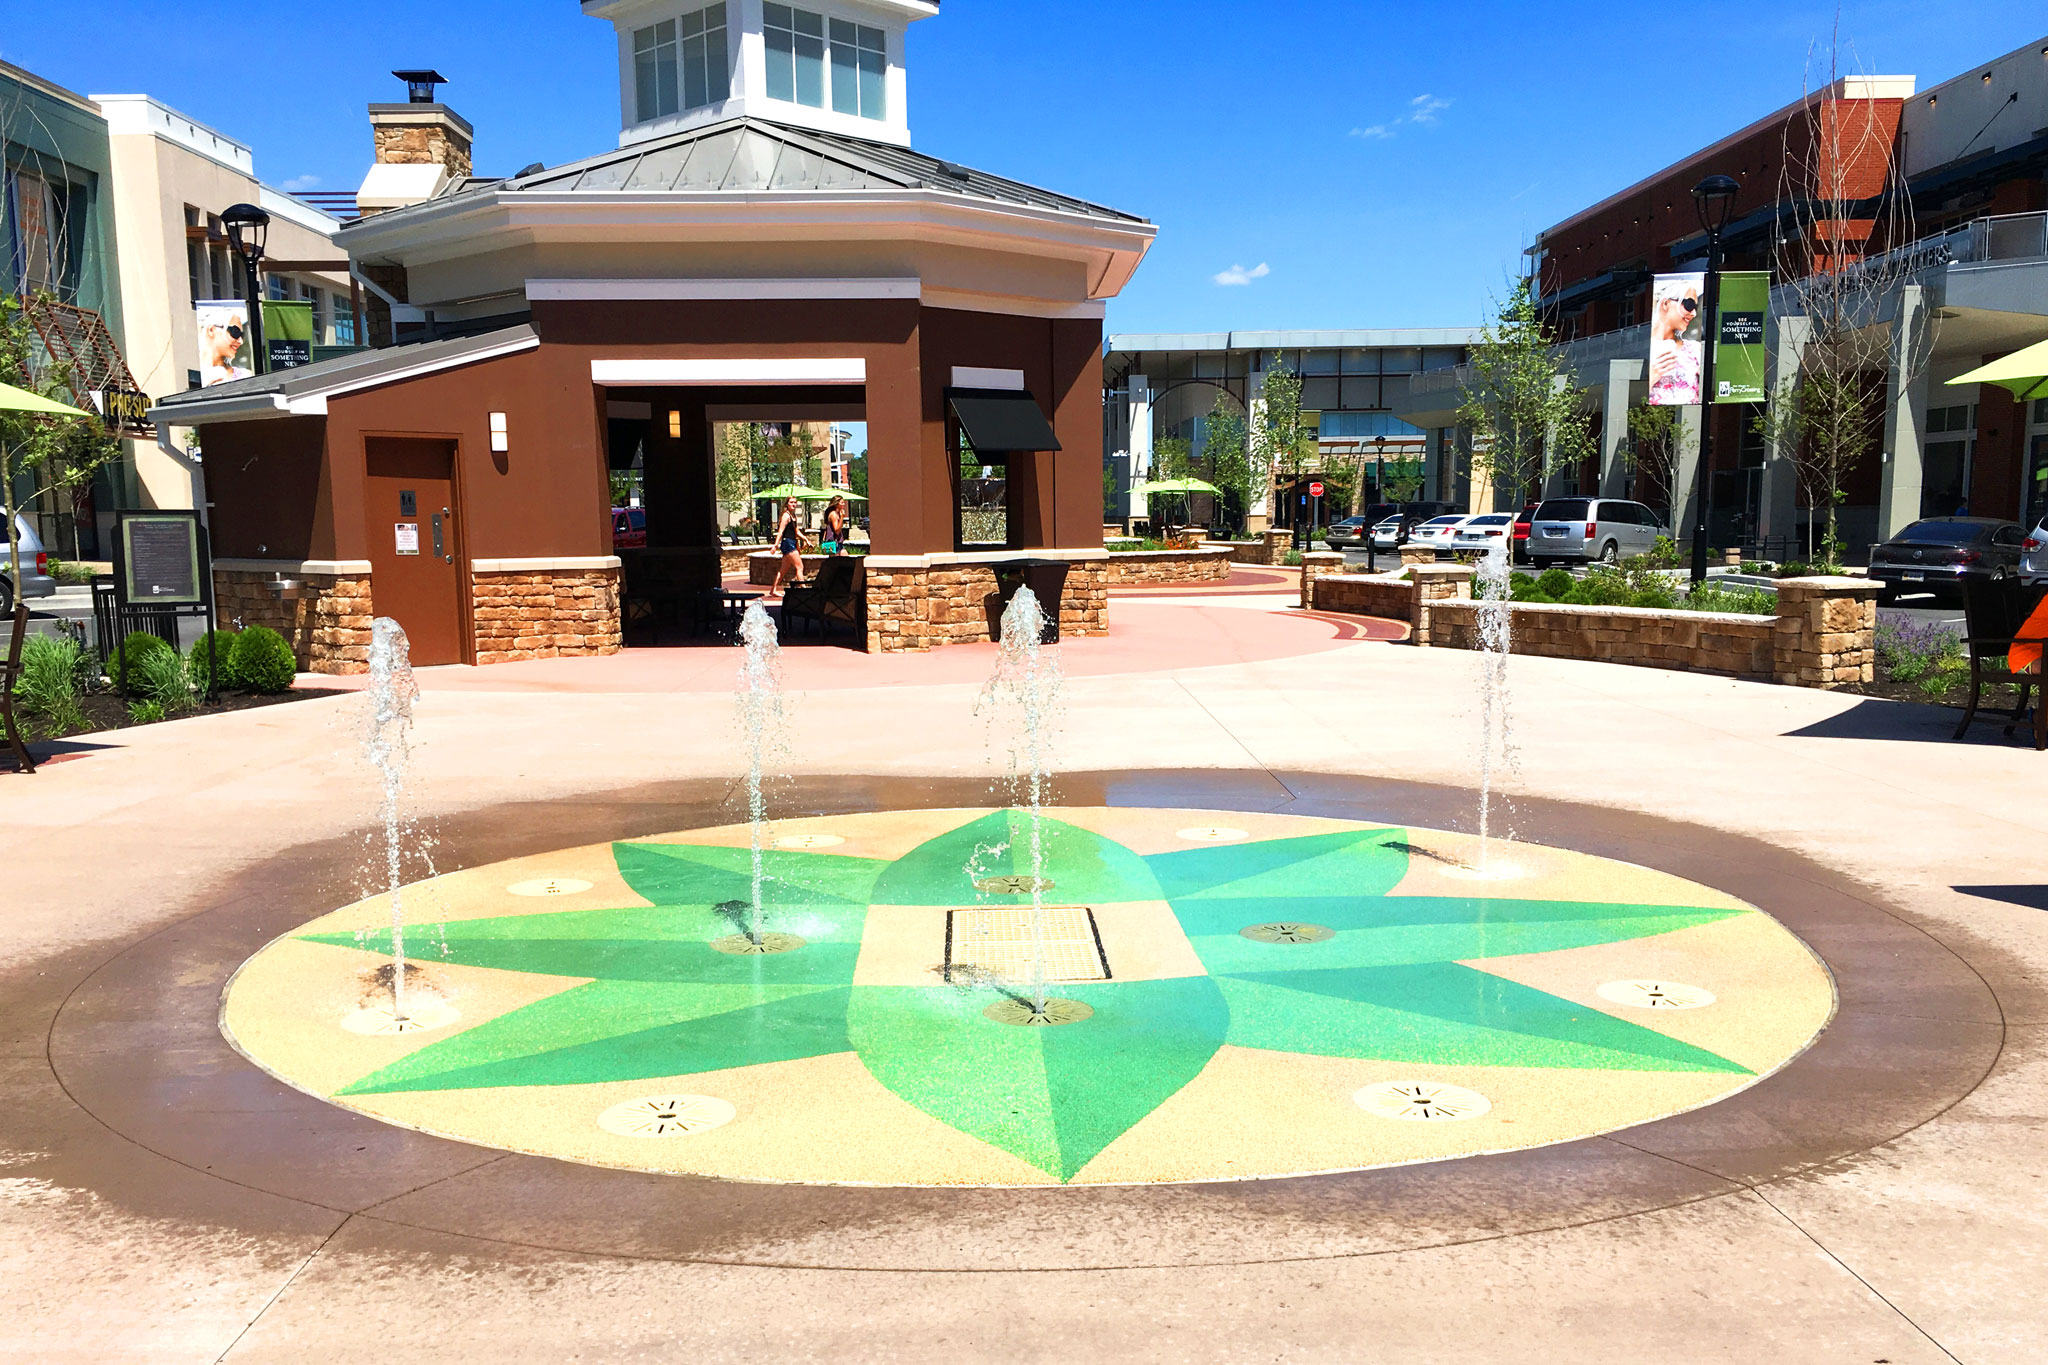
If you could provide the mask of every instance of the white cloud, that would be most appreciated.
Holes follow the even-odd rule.
[[[1211,278],[1217,286],[1245,286],[1256,280],[1271,274],[1269,264],[1263,262],[1248,270],[1237,263],[1223,271],[1219,272]]]
[[[294,177],[283,182],[282,187],[287,192],[294,193],[317,188],[321,182],[320,176],[310,174]]]
[[[1369,140],[1391,139],[1397,136],[1397,130],[1404,125],[1430,126],[1438,122],[1441,112],[1450,107],[1454,101],[1425,93],[1409,100],[1408,112],[1386,123],[1351,128],[1349,136]]]

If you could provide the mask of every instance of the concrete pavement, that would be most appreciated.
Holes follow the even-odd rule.
[[[1285,1180],[1219,1210],[1191,1186],[1158,1210],[1079,1220],[1075,1208],[973,1200],[817,1222],[805,1187],[755,1187],[718,1253],[643,1251],[645,1205],[622,1199],[570,1246],[516,1207],[543,1174],[492,1186],[492,1232],[439,1230],[391,1201],[463,1201],[461,1179],[516,1159],[455,1143],[415,1149],[366,1126],[362,1189],[335,1195],[292,1166],[293,1130],[307,1104],[212,1041],[168,1047],[152,1021],[217,999],[238,936],[281,932],[362,890],[371,784],[356,754],[357,700],[323,700],[124,731],[32,778],[0,776],[0,856],[11,871],[0,1076],[0,1267],[14,1291],[0,1315],[0,1353],[47,1360],[570,1359],[699,1358],[1289,1360],[1715,1360],[1799,1354],[1818,1361],[2028,1360],[2048,1326],[2033,1280],[2048,1219],[2048,917],[2037,907],[2048,828],[2041,757],[1987,728],[1956,744],[1934,708],[1601,664],[1516,658],[1510,672],[1524,825],[1559,842],[1732,882],[1743,872],[1725,839],[1754,840],[1758,903],[1785,915],[1819,906],[1801,934],[1836,967],[1846,1010],[1875,1030],[1853,1058],[1857,1086],[1909,1116],[1906,1127],[1822,1163],[1725,1174],[1675,1150],[1640,1153],[1662,1191],[1694,1179],[1689,1195],[1630,1204],[1570,1163],[1485,1192],[1489,1157],[1417,1168],[1401,1220],[1368,1204],[1305,1205],[1276,1224]],[[1070,676],[1058,744],[1064,766],[1089,774],[1066,800],[1364,812],[1457,828],[1477,751],[1473,655],[1368,642],[1221,663]],[[642,682],[628,692],[493,689],[487,669],[460,692],[430,690],[420,707],[413,790],[444,867],[729,815],[740,740],[729,698]],[[916,787],[996,778],[972,679],[891,682],[793,694],[793,803],[900,803]],[[1177,1218],[1216,1248],[1257,1232],[1252,1254],[1172,1264],[1116,1251]],[[906,1236],[949,1249],[1023,1247],[1006,1274],[991,1260],[882,1255]],[[1728,1110],[1753,1141],[1828,1120],[1825,1107],[1785,1120]],[[1965,1050],[1945,1061],[1885,1040],[1930,1023]],[[1447,1216],[1435,1238],[1372,1238],[1420,1210]],[[83,1105],[55,1067],[106,1078]],[[1944,966],[1885,976],[1879,969],[1912,953]],[[1555,1216],[1519,1216],[1539,1194]]]

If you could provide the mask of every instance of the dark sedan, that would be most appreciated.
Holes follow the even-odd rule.
[[[1923,592],[1946,596],[1959,594],[1959,585],[1966,579],[1992,580],[2017,575],[2025,534],[2017,523],[2000,519],[1952,516],[1921,519],[1871,551],[1869,576],[1884,585],[1887,597]]]
[[[1323,538],[1330,550],[1363,549],[1369,525],[1366,516],[1344,518],[1326,527]]]

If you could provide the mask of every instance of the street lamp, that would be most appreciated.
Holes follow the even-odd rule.
[[[268,369],[262,322],[258,264],[263,256],[271,216],[257,205],[239,203],[226,208],[220,215],[232,248],[243,264],[245,301],[248,311],[248,335],[253,351],[249,367],[252,374],[259,374]]]
[[[1384,475],[1384,450],[1388,439],[1384,435],[1374,437],[1375,463],[1375,502],[1384,502],[1386,498]],[[1368,571],[1376,574],[1376,543],[1373,533],[1376,527],[1370,523],[1364,528],[1368,551]]]
[[[1708,249],[1703,307],[1700,439],[1696,473],[1691,580],[1696,585],[1704,581],[1707,571],[1708,504],[1712,450],[1712,421],[1716,389],[1715,368],[1717,346],[1719,274],[1721,266],[1721,236],[1740,190],[1737,180],[1718,174],[1706,177],[1691,190],[1699,220],[1706,233]]]

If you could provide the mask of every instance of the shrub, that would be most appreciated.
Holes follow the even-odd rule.
[[[1561,568],[1551,568],[1543,572],[1535,581],[1536,588],[1547,598],[1554,601],[1562,599],[1575,588],[1575,581],[1569,572]]]
[[[128,703],[128,711],[132,722],[140,724],[157,722],[166,718],[165,710],[161,703],[151,700],[139,700]]]
[[[25,712],[38,729],[52,736],[60,736],[85,727],[86,719],[80,706],[77,682],[78,661],[82,652],[77,642],[67,636],[53,637],[38,636],[24,641],[20,673],[13,690]]]
[[[196,641],[186,656],[186,670],[194,691],[201,693],[240,686],[232,665],[233,648],[238,632],[217,629],[207,632]],[[218,682],[211,688],[209,669],[218,665]],[[213,653],[208,653],[210,641]]]
[[[1917,686],[1924,694],[1937,698],[1967,675],[1968,660],[1959,635],[1952,629],[1939,625],[1880,621],[1876,631],[1875,648],[1877,666],[1886,681]]]
[[[124,668],[126,686],[132,690],[136,687],[142,658],[161,652],[177,658],[175,649],[158,636],[144,632],[135,632],[125,636],[110,655],[106,665],[106,676],[118,685],[124,681]]]
[[[1686,609],[1697,611],[1766,615],[1775,615],[1778,607],[1777,594],[1763,589],[1737,587],[1723,587],[1708,583],[1694,588],[1687,594]]]
[[[140,652],[130,663],[127,684],[129,691],[158,706],[163,715],[174,714],[189,707],[192,697],[192,687],[185,668],[185,662],[172,648]]]
[[[1673,569],[1683,567],[1689,560],[1689,552],[1671,536],[1657,536],[1651,548],[1645,555],[1638,557],[1645,567],[1655,569]]]
[[[1658,586],[1638,588],[1631,593],[1627,605],[1635,607],[1669,610],[1678,607],[1678,595],[1667,587]]]
[[[239,686],[258,693],[273,694],[289,690],[297,673],[296,659],[290,646],[277,631],[259,625],[249,627],[235,636],[229,663],[230,674]]]

